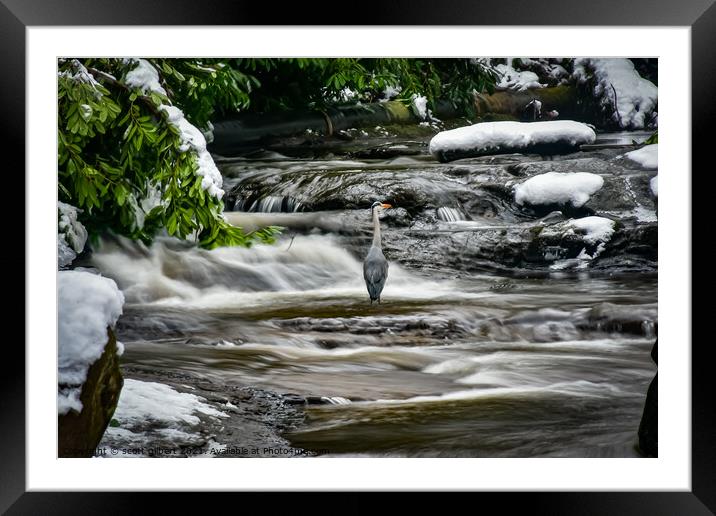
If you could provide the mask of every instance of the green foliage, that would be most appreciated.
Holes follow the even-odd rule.
[[[658,131],[655,131],[646,141],[645,139],[644,144],[648,145],[651,144],[657,144],[658,142]]]
[[[479,62],[467,58],[455,59],[356,58],[312,58],[283,58],[279,59],[235,59],[232,63],[236,68],[255,77],[261,88],[251,94],[251,109],[258,111],[271,111],[280,109],[323,108],[333,103],[351,100],[345,98],[345,91],[357,92],[357,100],[369,102],[379,100],[387,87],[399,86],[401,90],[397,99],[407,103],[411,102],[413,95],[426,96],[430,109],[434,109],[437,99],[444,99],[452,102],[469,113],[473,113],[474,93],[493,92],[497,76],[490,68]]]
[[[127,85],[126,75],[138,65],[134,60],[102,59],[60,60],[58,80],[58,141],[59,199],[83,210],[80,220],[93,237],[107,230],[149,243],[160,228],[165,228],[169,234],[182,238],[192,236],[204,247],[210,248],[222,245],[249,245],[256,240],[271,242],[278,228],[270,227],[247,234],[226,222],[222,215],[223,203],[202,187],[202,176],[197,175],[199,152],[185,142],[176,123],[171,122],[164,107],[174,102],[184,110],[188,121],[204,127],[216,109],[240,109],[248,104],[248,93],[237,84],[244,79],[244,75],[218,63],[211,63],[216,70],[212,71],[200,61],[148,60],[160,72],[160,83],[166,94],[156,91],[144,91]]]

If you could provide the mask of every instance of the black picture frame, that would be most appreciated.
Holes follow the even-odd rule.
[[[692,169],[709,164],[714,135],[716,76],[716,7],[713,0],[683,0],[676,2],[605,0],[549,0],[538,2],[503,0],[489,4],[459,0],[436,3],[423,0],[384,2],[372,9],[370,4],[347,4],[351,14],[342,14],[335,4],[320,2],[280,4],[231,0],[214,0],[208,3],[189,0],[0,0],[0,62],[10,80],[0,84],[0,104],[5,120],[1,127],[3,142],[22,158],[25,146],[25,29],[30,26],[61,25],[341,25],[349,21],[351,25],[524,25],[691,26],[692,39]],[[691,342],[663,344],[692,347],[692,488],[691,492],[478,493],[472,494],[499,502],[501,510],[527,507],[533,514],[713,514],[716,510],[716,430],[711,387],[710,342],[693,338]],[[146,507],[146,498],[158,496],[163,513],[188,511],[187,498],[179,493],[133,496],[122,493],[52,493],[26,492],[25,387],[25,352],[15,344],[6,359],[15,364],[0,377],[0,426],[0,511],[16,514],[127,514]],[[354,494],[342,497],[340,506],[355,511],[372,507]],[[227,502],[230,497],[241,497],[244,508],[259,495],[213,494],[213,504]],[[24,264],[24,246],[18,246],[12,261],[3,260],[4,265],[17,267],[21,255]],[[708,281],[692,283],[693,300],[708,288]],[[709,219],[696,216],[697,200],[692,186],[692,222]],[[708,256],[691,249],[693,269]],[[302,496],[295,492],[289,503],[300,507]],[[337,507],[328,495],[327,506]],[[412,500],[422,503],[419,495]]]

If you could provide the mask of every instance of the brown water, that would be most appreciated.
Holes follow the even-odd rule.
[[[257,386],[281,393],[327,398],[327,404],[307,407],[307,423],[287,436],[295,446],[341,454],[449,456],[632,456],[646,390],[656,368],[649,357],[656,318],[656,277],[512,279],[477,275],[456,279],[427,276],[392,265],[381,305],[369,305],[360,273],[360,262],[341,249],[330,236],[297,236],[287,251],[287,243],[252,250],[224,249],[209,252],[195,249],[172,250],[162,242],[154,245],[148,257],[132,257],[121,251],[99,253],[94,260],[104,270],[113,270],[129,301],[119,327],[119,338],[126,344],[123,365],[148,371],[181,371],[225,385]]]
[[[160,380],[172,372],[210,380],[217,386],[251,386],[310,400],[303,424],[284,433],[292,445],[334,456],[636,457],[637,432],[647,388],[657,369],[649,355],[657,330],[657,274],[632,267],[630,259],[611,261],[595,275],[590,263],[572,259],[521,270],[520,274],[499,273],[513,269],[488,255],[493,242],[520,242],[539,221],[518,211],[479,185],[513,179],[506,166],[569,170],[569,163],[519,155],[445,165],[422,156],[369,160],[330,158],[321,160],[269,155],[253,160],[233,160],[223,166],[230,183],[246,190],[228,219],[249,228],[275,222],[288,228],[277,245],[207,251],[161,239],[148,249],[121,241],[107,242],[92,258],[92,265],[116,280],[128,299],[117,333],[126,348],[122,366]],[[391,264],[381,304],[369,305],[360,264],[370,240],[370,219],[360,200],[368,206],[381,193],[405,200],[409,222],[386,215],[383,247]],[[581,169],[614,171],[620,163],[613,153],[578,156]],[[638,198],[632,204],[615,205],[613,213],[638,225],[618,210],[633,210]],[[632,171],[619,169],[616,176],[633,177]],[[469,252],[479,247],[480,260]]]

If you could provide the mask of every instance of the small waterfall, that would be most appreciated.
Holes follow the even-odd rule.
[[[261,213],[288,213],[297,212],[302,205],[301,201],[289,196],[269,196],[251,201],[250,199],[238,198],[234,206],[234,211],[241,211]]]
[[[465,214],[460,210],[456,208],[446,207],[441,207],[437,209],[437,215],[440,220],[448,222],[454,222],[463,221],[467,220]]]
[[[343,397],[337,396],[333,396],[335,397],[321,397],[321,400],[330,404],[337,405],[346,405],[351,403],[352,402],[348,399]]]
[[[274,303],[276,298],[272,293],[282,293],[286,296],[312,296],[350,295],[362,299],[366,294],[361,261],[352,255],[332,237],[321,235],[297,236],[290,245],[287,241],[274,245],[255,245],[250,248],[234,247],[222,247],[208,251],[168,238],[159,238],[149,247],[121,238],[111,241],[104,241],[92,255],[91,264],[116,281],[129,303],[184,302],[208,307]],[[437,283],[419,278],[406,271],[398,263],[392,263],[387,287],[396,295],[409,298],[438,297],[447,293],[454,297],[454,286],[448,282]]]

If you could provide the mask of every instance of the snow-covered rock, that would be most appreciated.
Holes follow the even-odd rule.
[[[579,58],[574,60],[574,68],[573,77],[579,84],[586,84],[592,87],[594,96],[598,99],[605,112],[610,113],[617,110],[612,116],[615,123],[625,129],[642,129],[655,123],[651,119],[656,113],[658,102],[658,88],[650,81],[641,77],[629,59],[611,58]]]
[[[59,271],[58,279],[58,414],[65,414],[72,410],[80,413],[83,407],[80,399],[81,389],[87,377],[87,371],[94,362],[100,358],[108,341],[108,328],[114,325],[121,314],[124,297],[113,280],[84,271]]]
[[[658,169],[658,144],[653,144],[651,145],[647,145],[639,149],[624,154],[624,158],[632,161],[640,165],[645,169],[654,170]]]
[[[550,172],[535,176],[514,187],[515,200],[519,205],[528,204],[533,205],[570,204],[574,207],[579,208],[589,201],[590,197],[602,187],[604,183],[603,178],[596,174],[581,172],[565,173]]]
[[[534,249],[541,249],[541,256],[547,263],[551,261],[550,270],[559,271],[570,269],[586,269],[594,259],[601,255],[614,234],[616,224],[613,220],[596,216],[590,216],[576,219],[572,219],[545,227],[538,235],[533,243]]]
[[[658,197],[658,175],[656,176],[650,180],[650,188],[655,197]]]
[[[576,149],[577,145],[593,143],[597,137],[594,130],[584,123],[566,121],[548,121],[527,123],[506,121],[480,123],[441,132],[431,139],[428,151],[442,161],[448,161],[462,157],[515,152],[529,153],[534,152],[559,153]]]
[[[78,221],[78,212],[81,212],[76,207],[62,202],[58,202],[58,265],[62,267],[69,265],[84,248],[88,235],[86,229],[81,222]]]

